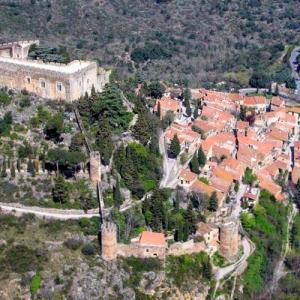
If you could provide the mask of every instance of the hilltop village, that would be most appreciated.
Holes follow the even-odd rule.
[[[249,260],[258,247],[256,236],[249,230],[255,227],[255,216],[265,217],[270,207],[285,213],[283,217],[286,222],[290,198],[299,186],[300,174],[299,107],[289,106],[287,101],[276,93],[275,82],[272,91],[252,89],[235,92],[218,91],[214,89],[181,87],[158,81],[145,83],[138,76],[124,80],[92,61],[77,61],[60,63],[31,58],[37,53],[45,51],[37,41],[24,41],[0,45],[0,89],[1,187],[1,217],[10,214],[22,218],[28,213],[41,219],[76,220],[84,236],[79,243],[72,237],[63,242],[52,241],[51,247],[63,245],[74,252],[80,249],[85,256],[93,255],[107,268],[117,268],[120,261],[131,262],[136,268],[140,259],[143,267],[159,262],[166,273],[151,276],[146,272],[130,287],[137,293],[142,291],[149,295],[160,294],[164,280],[171,286],[176,282],[176,297],[185,295],[181,280],[189,287],[189,297],[202,300],[210,293],[214,296],[220,290],[226,289],[226,281],[243,275],[250,265]],[[151,288],[140,288],[146,277],[150,276]],[[47,57],[61,59],[60,54],[47,53]],[[4,240],[3,244],[13,249],[15,243]],[[240,283],[241,289],[249,289],[246,280]],[[196,285],[192,287],[187,283],[191,277]],[[75,285],[75,294],[81,289]],[[280,257],[274,255],[272,262]],[[51,289],[45,285],[43,291]],[[282,239],[276,247],[281,247]],[[235,283],[231,288],[235,292]]]

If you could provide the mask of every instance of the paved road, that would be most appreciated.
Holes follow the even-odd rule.
[[[297,91],[296,96],[299,101],[300,99],[300,79],[299,75],[296,70],[297,66],[297,65],[293,63],[295,62],[297,57],[300,53],[299,54],[300,48],[300,47],[295,47],[291,53],[290,59],[289,60],[290,66],[292,70],[291,76],[295,79],[297,87]]]

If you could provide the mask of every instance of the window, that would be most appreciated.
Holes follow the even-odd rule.
[[[149,249],[146,249],[146,252],[149,252]]]
[[[56,87],[58,92],[61,92],[63,88],[63,86],[61,82],[57,82]]]
[[[46,82],[43,80],[41,80],[40,83],[41,88],[46,88]]]
[[[27,84],[30,84],[31,82],[31,78],[30,77],[26,77],[25,81],[26,81]]]

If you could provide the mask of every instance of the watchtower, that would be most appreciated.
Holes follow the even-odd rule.
[[[96,186],[98,181],[100,182],[101,180],[101,167],[100,154],[98,151],[94,151],[90,153],[90,179],[92,183],[92,184]]]
[[[105,221],[101,226],[101,242],[102,254],[102,258],[107,261],[115,260],[117,257],[117,229],[116,225],[112,222],[109,222]]]
[[[229,260],[234,260],[237,258],[239,251],[239,225],[237,220],[231,219],[225,223],[220,225],[220,250],[221,254]]]

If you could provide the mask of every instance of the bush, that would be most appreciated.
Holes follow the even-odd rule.
[[[40,273],[38,271],[33,277],[31,283],[30,290],[32,295],[36,294],[36,293],[40,287],[41,286],[42,278]]]
[[[87,256],[91,256],[96,254],[96,250],[93,244],[86,244],[86,246],[85,244],[81,250],[82,253]]]
[[[5,106],[9,105],[11,102],[11,98],[6,92],[2,91],[0,91],[0,105]]]
[[[42,263],[46,260],[43,258],[38,257],[37,252],[33,249],[28,248],[27,246],[21,245],[16,245],[14,246],[13,246],[9,249],[7,249],[5,258],[1,259],[1,266],[4,263],[5,266],[13,272],[20,273],[24,273],[33,270],[41,269],[42,265]]]
[[[64,243],[64,244],[68,249],[73,250],[74,250],[74,251],[78,249],[82,246],[82,242],[80,240],[71,238],[69,239],[67,239]]]

